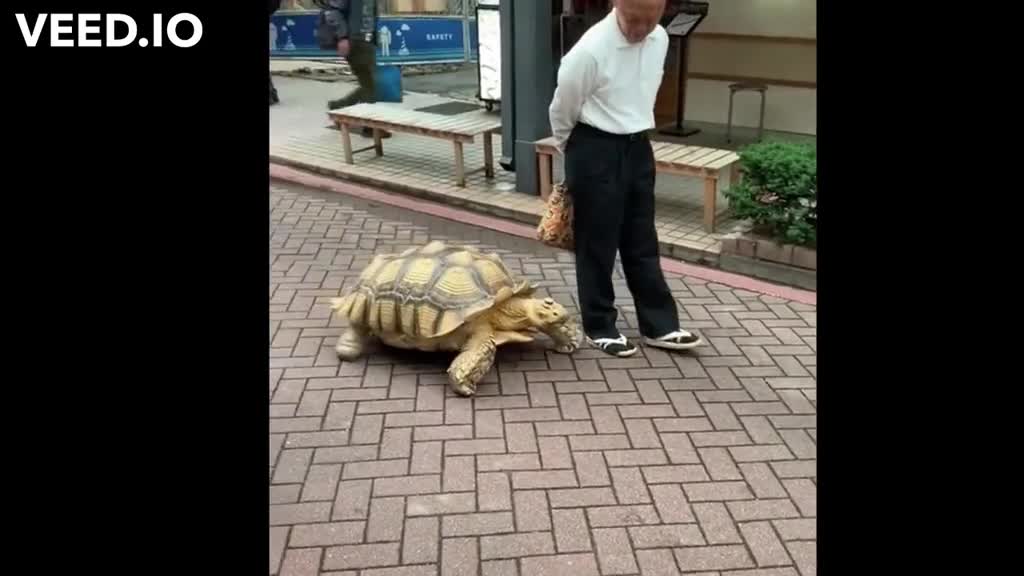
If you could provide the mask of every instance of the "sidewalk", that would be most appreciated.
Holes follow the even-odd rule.
[[[708,344],[685,356],[644,348],[632,359],[613,359],[588,348],[569,356],[546,352],[545,342],[505,346],[475,399],[455,398],[444,385],[447,356],[384,350],[352,364],[339,362],[332,350],[342,325],[330,317],[328,302],[358,275],[374,254],[437,240],[476,244],[499,253],[514,274],[536,281],[544,292],[575,311],[575,278],[571,256],[527,239],[338,195],[278,184],[271,185],[270,575],[378,576],[698,574],[705,576],[816,576],[816,310],[813,306],[687,276],[668,274],[685,326],[702,332]],[[636,318],[630,301],[619,298],[623,333],[636,337]],[[615,281],[618,295],[628,294],[619,269]]]
[[[283,104],[271,108],[271,161],[306,170],[399,190],[404,193],[535,225],[542,214],[543,205],[538,197],[515,192],[515,175],[498,169],[496,178],[488,181],[481,172],[469,175],[466,189],[454,186],[455,170],[450,143],[428,138],[398,134],[384,143],[384,157],[377,158],[370,154],[358,154],[354,166],[344,162],[340,133],[328,128],[325,102],[354,88],[354,84],[342,82],[331,83],[275,77]],[[703,181],[693,178],[659,175],[656,191],[658,205],[656,221],[663,255],[692,262],[716,264],[720,248],[720,237],[732,230],[735,222],[728,218],[720,219],[717,234],[707,234],[702,227]],[[407,93],[404,103],[394,105],[406,108],[419,108],[455,100],[429,94]],[[482,145],[466,147],[465,156],[468,171],[483,165]],[[370,144],[369,140],[354,135],[354,147],[360,148]],[[501,156],[501,138],[495,138],[495,156]],[[556,160],[556,181],[561,179],[561,167]],[[466,114],[486,114],[483,110]]]

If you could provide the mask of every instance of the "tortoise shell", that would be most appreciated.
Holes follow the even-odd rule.
[[[486,254],[467,246],[449,246],[435,240],[423,247],[409,249],[399,254],[377,255],[360,276],[359,281],[337,307],[338,312],[356,326],[364,327],[377,334],[400,334],[415,338],[433,338],[447,334],[495,306],[517,295],[528,295],[534,291],[528,282],[514,280],[497,254]]]

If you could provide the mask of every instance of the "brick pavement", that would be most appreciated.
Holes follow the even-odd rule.
[[[668,276],[686,326],[703,331],[708,343],[690,355],[674,355],[645,348],[633,359],[614,359],[586,348],[569,357],[544,351],[544,343],[504,347],[475,399],[456,398],[446,387],[447,356],[383,350],[357,362],[339,362],[332,350],[342,325],[330,316],[327,301],[355,278],[374,254],[442,238],[498,250],[511,270],[536,281],[543,291],[574,310],[575,281],[571,256],[530,241],[402,210],[277,184],[271,188],[270,574],[372,576],[700,574],[759,576],[816,575],[816,308],[687,277]],[[637,335],[631,304],[620,298],[624,334]],[[627,294],[621,272],[617,272],[616,291]]]

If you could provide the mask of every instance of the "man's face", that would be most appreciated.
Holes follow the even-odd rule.
[[[659,23],[665,9],[665,0],[615,0],[614,4],[616,8],[619,27],[628,42],[633,43],[641,42],[645,38],[654,30]]]

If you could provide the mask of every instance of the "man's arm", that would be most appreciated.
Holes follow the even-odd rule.
[[[556,140],[558,148],[564,152],[565,143],[578,120],[584,103],[596,88],[597,72],[597,65],[593,56],[581,50],[571,50],[562,60],[558,74],[557,84],[549,110],[549,117],[553,136]]]

